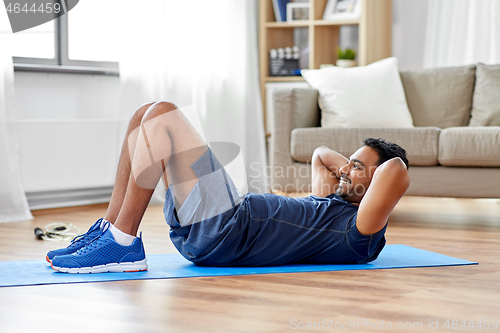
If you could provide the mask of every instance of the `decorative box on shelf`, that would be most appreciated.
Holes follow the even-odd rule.
[[[299,57],[300,59],[300,48],[296,46],[292,47],[294,48],[289,47],[276,49],[271,49],[269,53],[269,76],[300,76]]]

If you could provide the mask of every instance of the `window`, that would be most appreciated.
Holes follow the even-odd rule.
[[[11,41],[13,54],[25,58],[39,58],[48,60],[55,58],[55,25],[54,20],[41,25],[37,26],[26,31],[19,32],[12,36]],[[49,64],[49,61],[45,62]]]
[[[70,59],[79,59],[91,61],[119,61],[118,49],[116,45],[121,29],[121,20],[123,17],[120,10],[120,6],[125,6],[129,4],[122,0],[87,0],[80,1],[74,9],[68,13],[68,34],[70,37],[68,47],[68,55]]]
[[[118,49],[114,43],[119,32],[119,24],[113,21],[113,16],[108,14],[113,12],[117,5],[119,0],[87,0],[81,1],[68,13],[54,20],[33,28],[11,35],[11,42],[14,58],[15,70],[22,71],[63,72],[78,73],[105,74],[118,75]]]

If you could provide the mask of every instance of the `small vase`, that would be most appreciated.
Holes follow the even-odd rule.
[[[355,60],[352,60],[340,59],[336,61],[336,66],[345,68],[354,67],[357,65]]]

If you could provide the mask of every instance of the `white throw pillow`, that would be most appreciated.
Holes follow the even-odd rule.
[[[380,60],[369,65],[351,68],[329,67],[318,70],[301,70],[302,75],[311,86],[319,91],[319,104],[322,113],[321,126],[330,128],[335,127],[401,127],[405,128],[414,127],[412,118],[407,104],[403,87],[398,70],[397,61],[395,57]]]

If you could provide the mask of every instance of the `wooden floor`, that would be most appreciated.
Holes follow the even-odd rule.
[[[391,217],[387,235],[388,244],[402,244],[478,262],[480,265],[446,267],[259,275],[250,276],[168,279],[0,288],[0,332],[224,332],[276,332],[321,330],[328,331],[338,329],[369,332],[390,328],[394,331],[422,332],[431,331],[454,332],[494,332],[492,323],[500,321],[500,200],[482,200],[414,198],[403,198]],[[33,229],[55,221],[70,222],[84,230],[105,213],[105,205],[35,212],[35,220],[27,222],[0,224],[0,260],[43,259],[48,250],[65,246],[65,244],[35,240]],[[168,237],[168,228],[163,218],[161,206],[152,206],[148,210],[141,228],[147,254],[176,252]],[[471,321],[475,325],[481,321],[482,328],[470,328]],[[485,320],[491,326],[485,330]],[[445,327],[448,319],[449,329]]]

